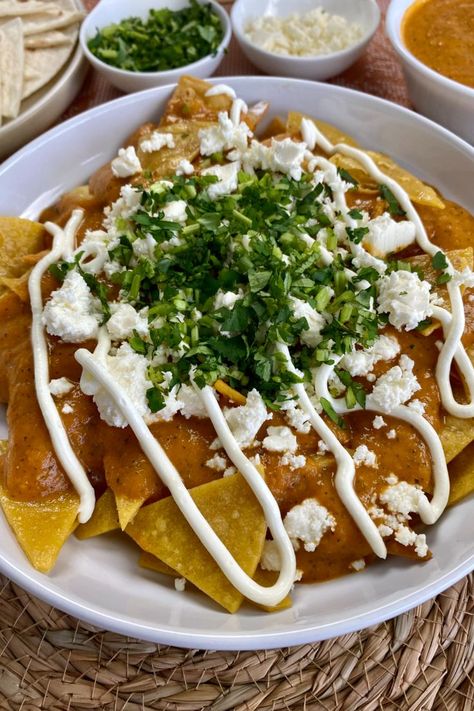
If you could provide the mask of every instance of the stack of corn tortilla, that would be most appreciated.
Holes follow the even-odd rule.
[[[14,119],[20,114],[22,101],[37,91],[51,80],[66,62],[70,55],[77,40],[79,24],[83,16],[78,10],[74,0],[0,0],[0,125],[2,119]]]

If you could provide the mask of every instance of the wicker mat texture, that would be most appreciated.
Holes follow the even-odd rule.
[[[329,641],[278,650],[245,652],[205,652],[157,645],[97,630],[35,599],[4,578],[0,578],[0,709],[20,711],[94,709],[137,711],[152,709],[171,711],[197,711],[204,708],[219,711],[274,711],[290,709],[333,711],[396,711],[472,711],[474,707],[474,577],[470,576],[434,599],[387,623]]]

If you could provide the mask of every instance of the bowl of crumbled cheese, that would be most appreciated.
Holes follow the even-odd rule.
[[[236,0],[232,10],[232,23],[234,33],[245,55],[259,68],[269,74],[319,80],[324,80],[343,72],[359,58],[372,38],[380,22],[380,12],[376,0],[264,0],[260,2],[253,0]]]

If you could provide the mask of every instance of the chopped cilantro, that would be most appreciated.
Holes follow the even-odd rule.
[[[223,35],[221,21],[210,4],[201,4],[194,0],[190,0],[188,6],[175,11],[165,7],[161,9],[150,9],[147,21],[134,17],[129,17],[116,24],[111,24],[97,31],[96,35],[88,41],[88,48],[94,55],[107,64],[132,72],[155,72],[178,68],[196,61],[207,55],[215,54]]]
[[[336,424],[341,428],[345,428],[345,423],[342,417],[337,414],[329,401],[325,398],[321,397],[320,402],[323,409],[327,416]]]
[[[346,227],[346,232],[350,240],[356,244],[360,243],[365,235],[369,232],[369,227],[362,227],[354,228]]]
[[[348,183],[352,184],[355,188],[358,184],[358,182],[346,169],[339,167],[338,166],[337,171],[337,172],[341,179]]]
[[[406,214],[400,205],[397,199],[391,190],[384,184],[380,184],[379,189],[380,193],[383,199],[387,202],[390,215],[393,216],[405,216]]]

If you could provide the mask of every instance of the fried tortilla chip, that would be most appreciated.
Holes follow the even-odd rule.
[[[171,577],[175,577],[179,574],[169,566],[164,563],[159,559],[155,556],[149,553],[142,551],[139,558],[138,562],[139,566],[148,569],[152,570],[161,574],[167,575]]]
[[[231,387],[226,383],[219,379],[214,383],[215,390],[226,397],[234,402],[239,405],[245,405],[246,401],[246,397]]]
[[[290,135],[301,137],[300,131],[301,121],[304,118],[311,120],[317,127],[328,139],[332,144],[341,143],[345,143],[352,146],[357,147],[359,144],[350,136],[336,127],[322,121],[316,120],[312,117],[302,113],[293,111],[289,111],[286,126],[286,130]]]
[[[115,497],[116,509],[121,530],[124,530],[131,523],[142,506],[148,497],[147,496],[136,498],[130,498],[116,492]]]
[[[474,443],[470,443],[449,465],[449,470],[451,486],[449,501],[449,506],[466,497],[474,491]]]
[[[474,418],[463,419],[455,417],[451,415],[447,415],[443,425],[439,434],[447,462],[451,462],[459,454],[474,440]]]
[[[204,547],[183,516],[172,498],[169,497],[141,509],[126,531],[144,551],[153,554],[231,613],[237,611],[243,600],[243,595],[233,587]],[[266,522],[259,503],[241,475],[237,474],[202,485],[190,490],[191,496],[216,533],[242,568],[248,575],[253,576],[261,556],[266,532]]]
[[[86,523],[78,525],[75,531],[75,535],[78,539],[82,540],[97,536],[119,529],[120,526],[114,494],[110,489],[106,489],[102,496],[97,500],[92,517]]]
[[[79,498],[74,494],[63,494],[54,498],[42,499],[33,502],[17,501],[10,498],[2,487],[0,487],[0,503],[6,518],[20,545],[34,568],[42,572],[49,572],[54,565],[62,547],[76,526],[76,521],[79,505]]]
[[[146,552],[142,552],[138,562],[141,567],[152,570],[171,577],[179,577],[178,573],[155,556]],[[277,572],[264,570],[258,566],[252,579],[262,586],[271,587],[276,581],[278,576]],[[281,602],[274,606],[269,606],[251,603],[268,612],[275,612],[286,609],[292,606],[292,602],[291,598],[288,594]]]
[[[28,255],[36,253],[43,249],[45,245],[45,233],[43,225],[25,219],[14,217],[0,217],[0,294],[10,287],[8,281],[20,278],[28,272],[31,266],[25,258]]]

